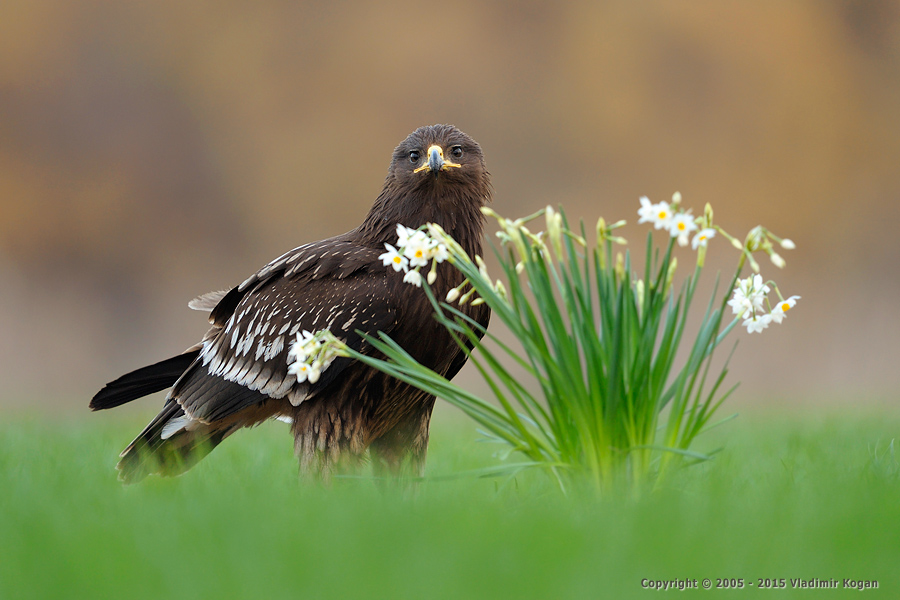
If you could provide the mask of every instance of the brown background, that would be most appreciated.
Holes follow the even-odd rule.
[[[498,212],[521,216],[550,203],[563,203],[571,217],[630,219],[626,235],[639,243],[645,230],[634,226],[640,194],[661,201],[679,189],[696,212],[711,201],[719,223],[738,235],[760,222],[798,243],[782,273],[764,261],[764,274],[803,299],[784,325],[752,337],[742,333],[731,381],[742,380],[736,403],[794,406],[814,403],[896,402],[900,371],[897,364],[900,159],[900,3],[887,1],[703,2],[311,2],[117,2],[5,0],[0,12],[0,407],[83,409],[97,387],[121,372],[170,355],[192,344],[204,329],[204,319],[185,305],[197,293],[231,286],[275,256],[298,244],[347,231],[359,222],[380,188],[393,147],[418,125],[450,121],[480,140],[494,178]],[[730,268],[735,258],[729,246],[715,239],[713,267]]]

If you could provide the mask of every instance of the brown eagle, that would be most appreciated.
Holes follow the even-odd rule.
[[[480,146],[468,135],[448,124],[418,128],[396,147],[383,188],[362,224],[345,234],[300,246],[280,256],[230,291],[205,294],[188,304],[193,309],[208,311],[211,327],[200,342],[183,353],[124,375],[108,384],[90,401],[91,410],[108,409],[170,387],[162,410],[125,449],[117,466],[123,482],[137,482],[152,473],[170,476],[184,472],[235,431],[274,418],[290,421],[301,470],[327,477],[338,465],[359,464],[368,452],[376,475],[421,474],[424,467],[434,397],[349,358],[337,358],[315,383],[299,382],[288,370],[288,353],[299,332],[329,330],[359,352],[376,353],[359,334],[384,332],[424,365],[451,379],[462,367],[467,358],[433,317],[433,311],[423,290],[403,281],[405,275],[385,266],[379,258],[387,244],[396,244],[398,223],[414,229],[428,222],[438,223],[472,256],[481,253],[484,221],[480,209],[491,200],[492,189]],[[462,276],[447,262],[440,264],[433,288],[438,299],[462,282]],[[461,308],[486,327],[491,311],[484,305],[466,305]]]

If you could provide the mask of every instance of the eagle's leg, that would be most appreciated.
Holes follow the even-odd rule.
[[[424,475],[426,457],[429,438],[429,426],[435,398],[430,395],[424,402],[411,411],[392,428],[371,442],[369,447],[374,476],[381,478],[397,478],[408,477],[419,478]]]
[[[359,426],[361,420],[346,414],[337,407],[312,403],[303,403],[294,411],[291,429],[294,439],[295,453],[299,461],[301,475],[317,477],[326,482],[330,481],[332,475],[357,473],[364,462],[364,433]]]

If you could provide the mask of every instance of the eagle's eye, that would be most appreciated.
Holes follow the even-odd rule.
[[[461,158],[463,154],[463,150],[461,146],[460,145],[456,145],[451,148],[451,155],[455,158]]]
[[[420,151],[418,150],[413,150],[409,152],[409,159],[411,163],[416,163],[419,161],[420,157]]]

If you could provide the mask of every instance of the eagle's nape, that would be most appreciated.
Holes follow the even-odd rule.
[[[274,418],[289,420],[302,470],[326,477],[342,465],[358,466],[368,453],[376,475],[397,475],[404,472],[422,475],[434,397],[348,358],[337,358],[315,383],[297,381],[288,369],[288,350],[299,332],[328,329],[357,352],[375,353],[360,334],[387,333],[421,363],[450,378],[456,374],[467,358],[435,320],[424,291],[403,282],[403,275],[383,266],[379,258],[385,243],[395,244],[397,224],[415,228],[432,221],[442,226],[471,255],[480,254],[484,218],[479,209],[490,201],[491,187],[479,145],[453,126],[438,125],[417,129],[395,149],[384,187],[361,226],[343,235],[301,246],[274,260],[239,285],[225,292],[212,292],[192,301],[190,307],[209,312],[211,327],[200,343],[182,354],[123,376],[104,387],[91,402],[92,410],[111,408],[170,386],[164,408],[123,452],[118,467],[123,481],[137,482],[149,474],[176,475],[185,471],[236,430]],[[440,297],[462,282],[462,276],[446,263],[440,265],[433,291]],[[485,305],[463,307],[480,324],[486,325],[490,312]]]

